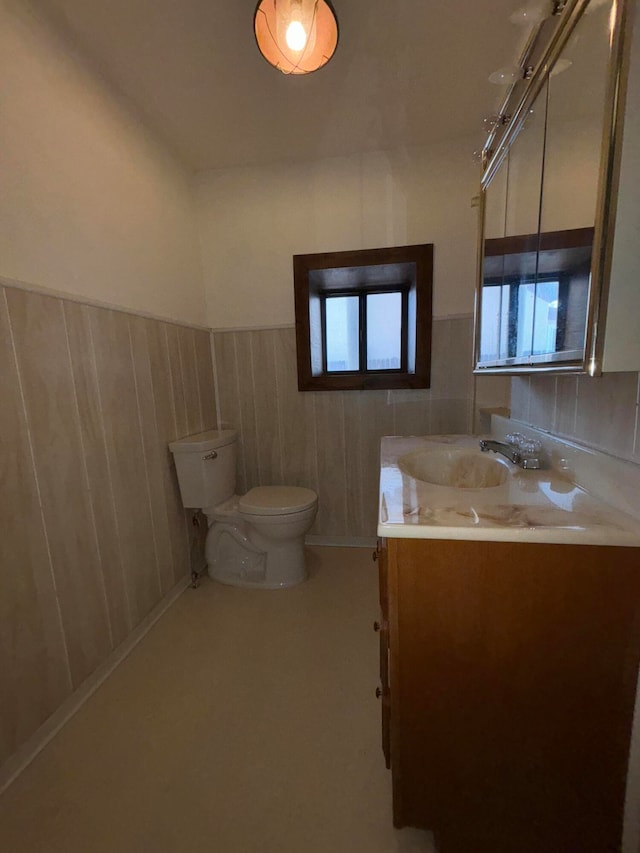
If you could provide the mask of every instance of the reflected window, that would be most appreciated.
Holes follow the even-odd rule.
[[[488,366],[534,364],[539,361],[569,361],[582,359],[588,304],[593,228],[486,240],[480,320],[479,367]]]
[[[481,361],[494,361],[502,359],[525,359],[533,356],[553,354],[562,351],[564,347],[563,329],[559,324],[560,282],[557,278],[547,281],[529,281],[515,280],[510,283],[486,284],[483,294],[481,336]]]

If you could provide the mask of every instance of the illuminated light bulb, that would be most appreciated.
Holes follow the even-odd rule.
[[[286,32],[286,41],[289,48],[294,51],[302,51],[307,43],[307,34],[301,22],[294,19],[288,26]]]

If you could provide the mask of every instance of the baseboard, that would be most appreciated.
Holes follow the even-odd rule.
[[[375,547],[377,542],[376,537],[347,537],[335,536],[307,535],[305,538],[305,544],[310,545],[332,546],[339,547],[357,547],[368,548]]]
[[[7,789],[11,784],[95,692],[116,668],[131,652],[172,604],[187,587],[190,579],[186,576],[174,586],[122,643],[109,656],[64,702],[5,763],[0,769],[0,793]]]

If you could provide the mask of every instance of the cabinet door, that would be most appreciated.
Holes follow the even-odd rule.
[[[400,789],[401,823],[435,830],[442,853],[553,853],[606,853],[620,848],[627,764],[640,650],[640,554],[639,549],[488,542],[393,540],[390,575],[395,558],[399,566],[390,593],[392,652],[393,773]]]

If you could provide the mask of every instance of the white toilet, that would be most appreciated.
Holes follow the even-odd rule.
[[[304,537],[313,524],[317,511],[317,494],[311,489],[288,486],[265,486],[255,487],[242,496],[235,496],[237,431],[231,429],[207,431],[172,442],[168,446],[174,456],[183,504],[186,508],[199,508],[207,515],[209,527],[206,542],[206,557],[209,576],[223,583],[236,586],[272,589],[289,587],[304,581],[307,576],[304,559]]]

